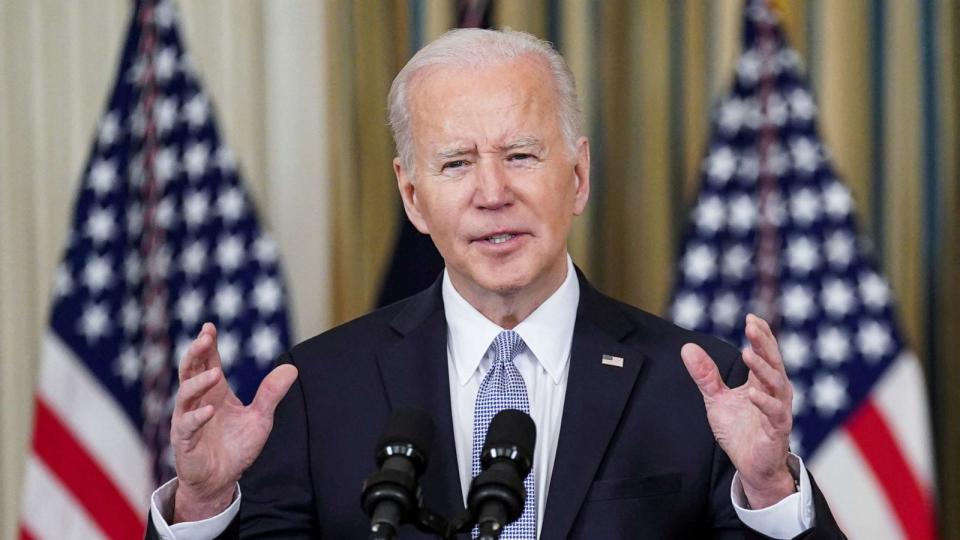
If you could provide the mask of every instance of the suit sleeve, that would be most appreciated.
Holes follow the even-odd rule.
[[[815,511],[815,526],[804,533],[796,537],[797,540],[833,540],[846,539],[845,535],[835,520],[823,495],[816,484],[811,473],[810,478]]]
[[[274,418],[273,428],[261,453],[240,479],[242,497],[239,515],[232,526],[219,538],[235,538],[237,531],[242,538],[279,538],[290,539],[318,537],[315,497],[312,482],[311,462],[309,458],[309,427],[301,377],[299,377],[278,405]],[[291,356],[287,354],[280,358],[280,363],[293,363]]]

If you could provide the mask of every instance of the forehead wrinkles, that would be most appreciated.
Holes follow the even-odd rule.
[[[410,94],[411,128],[415,139],[414,143],[431,154],[479,146],[488,149],[512,144],[521,139],[538,139],[542,143],[547,130],[554,129],[559,133],[560,123],[556,92],[552,91],[553,81],[540,59],[532,57],[477,67],[430,66],[417,73],[412,81]]]

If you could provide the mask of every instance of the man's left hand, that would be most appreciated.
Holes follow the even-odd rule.
[[[795,492],[794,480],[787,466],[788,443],[792,425],[792,388],[788,379],[775,337],[766,321],[750,313],[746,318],[745,334],[750,345],[743,349],[742,357],[749,370],[747,381],[737,388],[730,388],[723,382],[715,362],[701,347],[692,343],[683,346],[681,353],[684,364],[703,395],[709,423],[716,439],[739,473],[746,497],[752,509],[766,508]]]

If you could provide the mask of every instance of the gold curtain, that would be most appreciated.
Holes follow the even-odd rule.
[[[334,180],[333,194],[332,313],[335,321],[345,321],[367,312],[375,303],[386,269],[402,211],[392,170],[393,143],[386,120],[386,99],[392,79],[422,40],[434,38],[452,26],[454,17],[453,3],[439,0],[400,1],[359,0],[334,2],[331,7],[328,21],[330,82],[327,97],[330,109],[330,136],[331,173]]]
[[[385,104],[390,82],[409,52],[404,39],[406,32],[406,12],[399,4],[371,1],[337,2],[329,20],[331,82],[328,97],[330,104],[332,175],[335,180],[333,198],[333,310],[335,319],[341,321],[360,315],[373,304],[397,219],[396,189],[392,173],[392,143],[385,119]]]

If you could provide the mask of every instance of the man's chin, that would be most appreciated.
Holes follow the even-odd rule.
[[[512,296],[517,294],[529,285],[529,281],[521,279],[499,279],[479,283],[485,291],[502,296]]]
[[[516,271],[512,272],[505,268],[501,267],[479,275],[474,275],[472,280],[476,286],[480,288],[482,292],[494,294],[501,296],[511,296],[519,293],[530,286],[532,281],[531,277],[526,272]]]
[[[539,266],[528,261],[514,260],[504,264],[500,263],[484,267],[479,271],[472,274],[473,282],[486,292],[506,297],[522,294],[540,294],[540,290],[548,286],[545,282],[550,274],[546,273]]]

